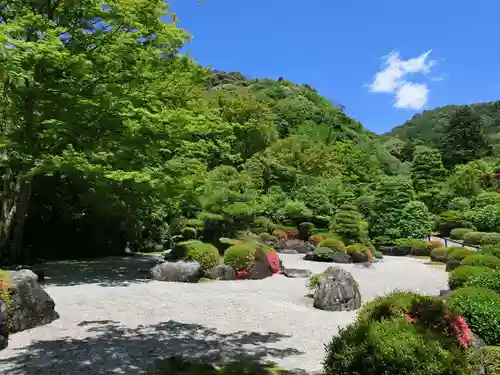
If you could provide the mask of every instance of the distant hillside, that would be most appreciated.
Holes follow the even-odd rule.
[[[448,126],[451,117],[456,110],[462,106],[451,105],[443,107],[439,107],[432,110],[428,110],[416,115],[410,120],[386,133],[382,136],[388,136],[397,137],[405,141],[409,141],[413,143],[421,143],[431,146],[435,146]],[[485,134],[489,135],[492,138],[497,138],[497,134],[500,133],[500,100],[495,102],[479,103],[471,105],[482,118],[484,127]]]

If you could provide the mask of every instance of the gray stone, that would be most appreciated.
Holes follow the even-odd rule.
[[[331,267],[326,270],[327,276],[319,280],[319,281],[314,294],[314,307],[322,310],[331,311],[349,311],[358,309],[361,305],[361,297],[358,286],[350,273],[342,269]]]
[[[315,246],[308,242],[309,241],[304,241],[296,239],[293,240],[281,241],[280,242],[278,246],[279,248],[280,249],[295,250],[296,252],[301,254],[305,254],[314,250]]]
[[[228,265],[218,265],[204,272],[204,276],[207,278],[214,280],[235,280],[236,278],[235,270],[230,266]]]
[[[297,250],[291,249],[281,249],[280,252],[284,254],[299,254]]]
[[[352,262],[355,263],[363,263],[367,262],[368,258],[365,253],[356,252],[349,255],[352,259]]]
[[[448,290],[450,289],[446,290],[441,290],[439,295],[441,299],[445,299],[451,294],[452,290]]]
[[[312,272],[308,270],[300,269],[285,269],[283,273],[284,276],[291,278],[307,278],[311,276],[312,276]]]
[[[0,350],[1,350],[5,349],[8,345],[9,330],[8,325],[8,315],[7,306],[4,300],[0,298]]]
[[[198,282],[201,277],[202,273],[200,263],[193,261],[188,262],[182,261],[178,261],[176,262],[167,262],[160,264],[158,264],[152,268],[151,267],[150,273],[151,277],[156,280],[161,281],[183,282],[194,283]]]
[[[314,260],[314,254],[313,252],[310,252],[306,253],[303,259],[305,260],[312,261]]]
[[[351,263],[352,261],[351,257],[347,254],[343,252],[337,251],[339,252],[335,252],[332,256],[332,261],[335,263]]]
[[[249,278],[255,280],[264,279],[273,275],[272,268],[267,259],[265,253],[262,249],[258,248],[256,251],[255,261],[250,270]]]
[[[453,260],[450,260],[446,261],[446,272],[448,272],[452,271],[457,268],[461,265],[461,261],[452,259]]]
[[[22,331],[50,323],[59,318],[59,314],[55,310],[55,304],[53,300],[46,291],[42,289],[37,281],[37,275],[30,270],[22,270],[18,271],[10,271],[11,283],[12,307],[12,314],[10,318],[10,332],[13,333]]]

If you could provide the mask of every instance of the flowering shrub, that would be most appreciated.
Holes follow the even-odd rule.
[[[278,273],[279,271],[279,257],[276,251],[273,250],[266,253],[266,259],[270,266],[273,273]]]
[[[429,251],[429,255],[431,251],[438,248],[444,247],[444,242],[440,240],[433,240],[428,242],[427,247]]]
[[[249,279],[250,275],[250,271],[248,270],[238,270],[240,271],[236,271],[236,279],[239,280],[245,280]]]
[[[286,233],[288,239],[299,239],[299,230],[296,228],[287,228],[283,231]]]
[[[309,242],[314,245],[316,246],[317,245],[324,240],[324,237],[323,237],[319,235],[313,235],[309,237]]]
[[[272,236],[273,236],[279,239],[280,240],[284,241],[288,240],[288,236],[286,232],[285,234],[285,231],[280,230],[276,230],[272,232]]]

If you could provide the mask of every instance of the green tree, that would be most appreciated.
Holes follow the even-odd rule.
[[[406,238],[421,239],[425,239],[431,232],[433,225],[432,215],[430,214],[426,205],[420,201],[410,201],[405,206],[401,214],[398,226],[402,237]]]
[[[340,235],[344,242],[344,243],[349,244],[360,243],[366,237],[362,227],[362,218],[354,205],[350,204],[343,204],[336,213],[332,223],[331,222],[330,230]]]
[[[414,189],[420,199],[430,207],[433,207],[433,200],[440,190],[446,177],[447,172],[443,165],[440,152],[437,150],[422,146],[417,146],[413,154],[413,159],[411,167],[411,176]]]
[[[369,219],[369,229],[372,237],[381,236],[396,236],[399,229],[399,218],[407,203],[414,199],[414,193],[411,181],[407,178],[398,176],[396,177],[390,177],[382,178],[376,187],[372,213]]]
[[[458,164],[464,164],[490,154],[490,145],[483,131],[483,124],[481,119],[471,106],[464,106],[459,108],[451,118],[450,123],[443,136],[441,149],[444,164],[448,169]]]

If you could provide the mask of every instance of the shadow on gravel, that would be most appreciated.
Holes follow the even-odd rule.
[[[149,282],[149,269],[157,263],[157,258],[150,256],[131,256],[129,257],[113,257],[83,260],[76,260],[54,261],[43,263],[41,266],[45,273],[45,278],[44,285],[55,286],[67,286],[94,283],[98,283],[100,286],[107,287],[126,286],[133,283]]]
[[[142,375],[155,368],[158,361],[174,355],[189,360],[197,360],[205,362],[239,361],[252,362],[262,361],[267,356],[274,359],[303,353],[293,348],[270,348],[267,344],[272,344],[289,337],[278,333],[263,333],[240,331],[227,334],[222,334],[211,328],[195,324],[187,324],[174,321],[170,321],[150,326],[140,326],[134,329],[125,328],[113,321],[86,321],[79,324],[90,328],[86,329],[91,336],[83,339],[68,338],[50,341],[37,341],[25,347],[15,356],[0,360],[0,368],[5,369],[2,375],[43,375],[66,374],[77,375],[81,374],[94,375],[115,374]]]

